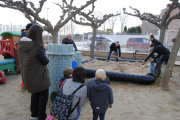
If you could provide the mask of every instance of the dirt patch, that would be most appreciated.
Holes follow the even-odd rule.
[[[106,117],[107,120],[158,120],[156,119],[163,120],[178,120],[180,117],[180,80],[179,82],[180,74],[180,67],[176,66],[173,70],[173,76],[170,80],[169,86],[170,86],[171,91],[161,91],[160,84],[162,80],[161,78],[158,78],[154,84],[148,85],[141,85],[132,83],[124,82],[119,82],[111,81],[110,85],[113,91],[114,101],[113,108],[107,110]],[[7,84],[5,85],[0,84],[0,114],[1,112],[0,120],[29,120],[30,116],[30,93],[20,87],[21,81],[22,83],[21,75],[6,75]],[[110,71],[115,71],[119,72],[121,68],[125,68],[124,73],[145,74],[147,73],[147,65],[142,66],[138,63],[118,62],[110,61],[108,64],[104,61],[97,61],[92,64],[91,62],[82,65],[85,66],[83,67],[96,69],[101,68]],[[92,110],[89,104],[88,99],[82,109],[80,117],[78,120],[92,120]],[[49,111],[51,107],[50,99],[47,106],[47,114],[49,114]],[[137,67],[132,67],[128,69],[126,68],[137,64]],[[165,65],[162,66],[162,71],[164,71]],[[83,59],[89,58],[83,56]]]

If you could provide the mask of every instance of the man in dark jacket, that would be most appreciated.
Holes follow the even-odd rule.
[[[73,45],[75,49],[75,51],[78,51],[76,45],[72,39],[71,40],[72,36],[71,34],[68,34],[68,36],[62,40],[62,44],[73,44]]]
[[[149,40],[153,43],[157,45],[163,45],[161,42],[154,38],[154,35],[150,35],[149,38]],[[153,56],[152,54],[152,58],[155,58],[154,54]],[[154,61],[157,63],[157,60]],[[152,52],[152,50],[149,51]]]
[[[121,48],[119,42],[120,41],[116,41],[116,43],[112,43],[110,47],[109,53],[107,58],[107,62],[108,62],[112,52],[115,52],[116,56],[116,62],[118,62],[118,48],[119,50],[119,60],[121,60]]]
[[[26,34],[29,29],[33,24],[34,23],[30,23],[26,25],[26,29],[22,29],[21,32],[21,36],[19,40],[15,43],[15,46],[18,46],[18,43],[21,38],[26,36]]]
[[[153,43],[157,45],[162,45],[162,43],[156,39],[155,40],[154,35],[150,35],[149,40]]]
[[[167,62],[165,63],[167,64],[169,58],[170,52],[167,48],[162,45],[157,45],[153,43],[150,45],[150,47],[152,51],[142,63],[142,64],[146,64],[144,63],[153,55],[155,54],[153,53],[158,53],[158,57],[157,55],[154,59],[150,60],[153,61],[157,59],[158,58],[159,58],[158,63],[156,67],[157,74],[155,75],[158,77],[162,76],[161,75],[161,66],[163,62]]]
[[[104,120],[105,114],[108,108],[112,108],[113,100],[113,93],[111,87],[104,81],[106,78],[106,74],[104,70],[103,69],[99,69],[96,71],[95,78],[96,78],[95,82],[90,88],[88,92],[90,104],[93,111],[93,120],[97,120],[98,116],[100,117],[100,120]]]

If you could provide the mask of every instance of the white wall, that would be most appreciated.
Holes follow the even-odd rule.
[[[149,39],[149,36],[151,35],[102,35],[102,36],[110,38],[115,41],[119,41],[120,43],[120,45],[126,45],[127,40],[130,38],[144,38]],[[159,39],[159,35],[155,35],[153,36],[157,39]],[[88,35],[88,38],[92,36],[93,35]],[[98,38],[100,35],[97,35]]]

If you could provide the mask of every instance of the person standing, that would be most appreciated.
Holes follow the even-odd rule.
[[[23,37],[27,34],[27,32],[33,24],[34,23],[30,23],[26,25],[26,29],[22,29],[21,31],[21,35],[20,39],[15,43],[16,48],[18,45],[19,40]]]
[[[162,45],[157,45],[153,43],[150,45],[150,47],[152,51],[142,63],[142,65],[146,63],[145,62],[155,53],[158,53],[158,56],[157,56],[150,61],[153,61],[157,59],[158,57],[159,59],[158,63],[155,69],[155,71],[157,71],[156,77],[161,77],[161,66],[163,62],[167,62],[165,63],[167,64],[169,58],[170,52],[167,48]],[[172,77],[172,74],[171,75]]]
[[[93,120],[97,120],[99,115],[100,120],[105,120],[105,114],[108,108],[112,108],[113,100],[114,102],[113,97],[113,93],[111,87],[104,81],[106,78],[106,74],[104,70],[102,69],[98,69],[95,74],[95,78],[96,78],[95,82],[90,88],[88,92],[88,96],[92,110],[93,110]]]
[[[62,44],[73,44],[73,46],[75,49],[75,51],[79,51],[78,50],[75,43],[71,38],[72,38],[72,35],[70,34],[68,34],[68,36],[62,40]]]
[[[44,50],[44,45],[42,37],[43,29],[38,25],[33,25],[28,31],[26,35],[26,37],[22,37],[19,42],[18,45],[19,62],[20,64],[21,74],[22,80],[24,84],[24,88],[29,92],[31,93],[31,102],[30,106],[31,114],[31,119],[36,119],[38,116],[38,120],[45,120],[47,116],[46,113],[46,107],[48,99],[48,89],[50,85],[50,82],[49,73],[46,65],[49,63],[49,59],[46,56]]]
[[[121,60],[121,50],[120,46],[119,41],[116,41],[116,43],[112,43],[110,46],[109,55],[108,53],[107,61],[108,63],[111,53],[114,52],[115,52],[116,58],[116,62],[118,62],[118,48],[119,50],[119,60]]]

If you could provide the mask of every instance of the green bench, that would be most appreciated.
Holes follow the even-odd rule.
[[[6,72],[8,70],[10,70],[13,75],[17,74],[16,73],[15,68],[15,63],[14,65],[15,59],[14,58],[10,58],[8,59],[1,59],[0,62],[0,70]]]

